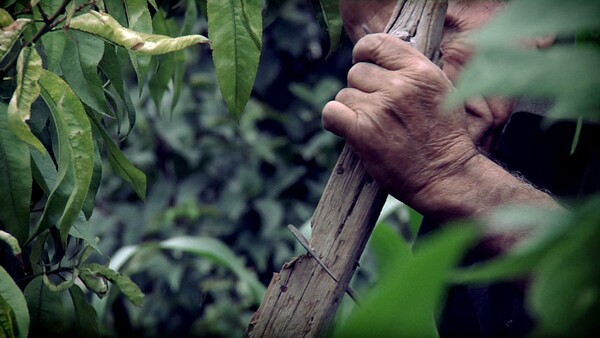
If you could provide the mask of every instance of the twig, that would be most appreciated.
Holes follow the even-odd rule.
[[[56,12],[52,15],[41,29],[34,35],[30,41],[24,43],[22,47],[29,47],[36,43],[42,36],[55,26],[55,22],[59,16],[63,14],[67,6],[72,0],[64,0]]]
[[[289,224],[288,228],[292,234],[298,241],[317,262],[336,283],[339,283],[339,280],[333,273],[325,264],[319,257],[315,251],[311,248],[309,242],[299,230],[293,225]],[[358,304],[358,295],[356,291],[352,287],[348,286],[346,289],[346,291],[351,298]]]

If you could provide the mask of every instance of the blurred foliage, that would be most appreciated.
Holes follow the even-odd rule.
[[[201,47],[192,47],[186,51],[186,70],[176,106],[171,90],[167,91],[159,105],[146,90],[138,100],[132,95],[138,115],[135,128],[121,144],[124,154],[149,178],[146,203],[139,201],[131,187],[118,177],[105,174],[98,193],[97,206],[91,219],[101,252],[113,258],[110,266],[132,277],[147,296],[142,308],[133,307],[111,291],[105,300],[93,302],[106,330],[124,335],[162,336],[166,334],[180,334],[188,336],[241,336],[260,301],[252,276],[267,286],[273,272],[299,251],[285,224],[301,224],[311,217],[341,146],[341,140],[322,129],[320,110],[342,87],[351,62],[349,41],[344,40],[340,50],[328,58],[329,42],[327,31],[321,28],[309,1],[299,0],[270,4],[266,7],[262,54],[251,98],[237,122],[228,115],[228,109],[222,98],[209,51]],[[207,21],[201,11],[200,15],[191,32],[206,33]],[[205,243],[193,250],[188,246],[164,247],[172,241]],[[170,15],[181,19],[184,14],[183,7],[173,7]]]

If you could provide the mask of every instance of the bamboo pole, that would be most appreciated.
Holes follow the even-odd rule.
[[[310,254],[299,256],[285,263],[280,272],[274,274],[261,304],[251,320],[246,333],[247,337],[320,337],[330,325],[358,264],[359,259],[371,234],[385,200],[386,195],[368,174],[350,147],[345,145],[314,214],[312,221],[312,234],[310,244],[312,252],[319,255],[319,261],[327,266],[337,278],[338,282],[328,274]],[[394,13],[386,29],[387,33],[392,34],[408,42],[432,60],[436,61],[439,55],[438,50],[447,5],[446,1],[436,0],[398,0]]]

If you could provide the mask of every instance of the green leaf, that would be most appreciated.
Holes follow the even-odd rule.
[[[321,11],[323,20],[327,29],[328,34],[330,43],[329,54],[330,54],[338,49],[341,38],[341,34],[343,29],[343,24],[341,16],[339,9],[339,0],[318,0]]]
[[[568,215],[561,210],[543,210],[520,207],[504,207],[493,212],[487,220],[501,233],[509,233],[515,231],[519,233],[527,232],[531,234],[505,254],[484,262],[460,269],[454,272],[451,278],[455,283],[491,283],[501,281],[505,281],[524,276],[532,270],[549,251],[553,250],[554,245],[570,230]]]
[[[492,95],[509,96],[515,97],[521,95],[529,97],[555,98],[555,104],[550,116],[576,118],[580,115],[599,122],[600,96],[591,94],[593,90],[600,87],[600,77],[596,76],[595,70],[600,69],[600,49],[592,46],[556,46],[546,50],[532,50],[528,51],[508,48],[487,50],[482,50],[468,65],[462,74],[457,84],[457,90],[449,98],[449,105],[456,105],[466,100],[479,95],[488,96]]]
[[[376,286],[365,298],[359,307],[350,316],[343,327],[336,333],[335,337],[437,337],[437,332],[434,319],[443,293],[447,286],[445,279],[451,268],[457,264],[465,251],[475,238],[474,228],[466,227],[450,227],[442,230],[423,241],[411,260],[407,260],[400,255],[397,259],[388,266],[389,272],[385,274]]]
[[[4,231],[0,230],[0,241],[2,241],[8,245],[11,250],[13,255],[17,256],[21,255],[21,249],[18,241],[15,237],[8,233]]]
[[[4,8],[0,8],[0,28],[2,28],[11,25],[14,21],[12,17]]]
[[[38,81],[42,71],[42,62],[41,58],[35,49],[30,47],[25,47],[20,53],[17,62],[17,86],[8,106],[8,125],[15,135],[24,142],[30,145],[43,154],[45,154],[46,150],[38,138],[34,136],[26,122],[30,119],[31,111],[31,106],[35,100],[40,96],[40,90]]]
[[[157,71],[152,76],[149,82],[149,87],[150,93],[158,111],[161,111],[161,105],[164,93],[169,89],[169,83],[174,75],[175,67],[175,61],[173,53],[162,55],[152,60],[158,63]],[[153,16],[153,23],[154,31],[159,34],[168,35],[169,31],[166,20],[160,11]]]
[[[256,75],[262,46],[262,0],[232,0],[228,1],[216,0],[209,0],[207,4],[209,37],[212,42],[214,64],[215,64],[218,82],[224,99],[231,113],[238,119],[249,99]]]
[[[43,35],[41,39],[44,46],[46,57],[47,69],[58,74],[63,74],[60,66],[67,42],[67,35],[60,31],[55,32],[49,32]]]
[[[96,196],[101,183],[102,177],[102,165],[103,165],[99,147],[100,147],[99,140],[97,140],[97,135],[93,135],[96,140],[94,143],[94,161],[93,172],[88,193],[85,199],[82,209],[85,218],[90,219],[95,208]],[[91,130],[94,132],[94,129]]]
[[[547,337],[570,336],[577,336],[581,337],[594,336],[600,328],[600,324],[595,319],[600,311],[600,267],[597,261],[600,254],[600,226],[600,198],[596,197],[573,214],[567,226],[568,230],[543,257],[533,270],[534,276],[528,300],[532,310],[539,320],[538,335]]]
[[[113,43],[121,46],[132,52],[143,55],[159,55],[186,48],[194,44],[210,42],[207,38],[201,35],[191,35],[172,38],[167,36],[137,32],[123,27],[113,18],[107,14],[91,11],[90,12],[73,18],[70,28],[82,31],[102,38]]]
[[[377,262],[378,272],[380,276],[381,276],[394,272],[389,268],[394,264],[404,265],[411,260],[412,254],[410,245],[395,232],[391,227],[384,223],[379,223],[375,229],[370,239],[369,246],[374,251]]]
[[[61,292],[66,290],[73,286],[79,274],[79,269],[74,269],[72,273],[67,277],[60,282],[61,283],[56,284],[50,280],[47,274],[43,274],[42,277],[45,286],[52,292]]]
[[[55,165],[52,159],[49,155],[43,155],[36,151],[31,151],[30,153],[32,161],[32,168],[33,176],[39,186],[42,190],[45,195],[50,195],[51,189],[56,184],[57,172]]]
[[[0,337],[10,337],[8,338],[16,337],[16,318],[14,312],[10,306],[0,294]]]
[[[92,263],[83,265],[82,268],[89,268],[91,272],[104,277],[116,285],[131,302],[133,304],[137,306],[141,306],[144,299],[144,295],[134,282],[129,278],[129,277],[111,269],[105,266],[96,263]]]
[[[121,26],[127,26],[127,20],[126,13],[123,0],[104,0],[105,5],[107,10],[107,13],[111,15]]]
[[[30,322],[30,316],[25,298],[25,297],[19,288],[15,283],[12,278],[2,266],[0,266],[0,297],[2,297],[5,303],[9,306],[12,311],[12,315],[4,313],[5,315],[14,316],[15,324],[14,322],[16,337],[24,338],[28,337],[29,326]],[[3,311],[0,314],[1,315],[7,307],[2,307]]]
[[[153,8],[157,11],[159,10],[159,7],[157,5],[155,0],[146,0],[149,1],[147,2],[151,4]]]
[[[34,238],[29,257],[29,261],[31,266],[33,275],[37,275],[42,274],[44,270],[43,265],[44,267],[44,258],[46,254],[44,250],[45,245],[47,237],[48,237],[49,231],[44,231]]]
[[[117,54],[114,46],[106,44],[104,54],[99,66],[101,70],[106,76],[116,91],[123,104],[127,113],[129,124],[128,131],[125,135],[129,134],[135,124],[136,118],[136,112],[132,101],[128,91],[125,90],[125,86],[123,78],[123,72],[122,68],[123,66]]]
[[[42,35],[41,40],[44,47],[44,53],[46,57],[45,61],[46,65],[46,69],[58,74],[58,75],[62,75],[62,71],[60,67],[61,61],[67,40],[67,36],[64,31],[59,30],[57,31],[51,31]],[[50,0],[48,1],[44,1],[39,4],[43,6],[45,13],[54,13],[59,10],[63,0]],[[37,20],[42,21],[43,19],[38,9],[34,11],[36,21]]]
[[[146,178],[145,174],[134,166],[131,163],[125,156],[100,123],[95,117],[90,115],[90,118],[95,128],[99,131],[103,138],[107,149],[108,160],[115,173],[130,183],[138,196],[143,200],[145,200],[147,187]]]
[[[98,320],[96,310],[88,303],[82,290],[77,286],[72,286],[69,290],[73,303],[75,314],[75,327],[78,337],[91,337],[89,338],[99,337]]]
[[[477,44],[483,48],[499,47],[503,48],[521,43],[524,39],[545,38],[553,36],[570,36],[582,31],[596,31],[600,29],[600,22],[597,17],[600,12],[600,2],[585,0],[572,0],[567,2],[560,0],[548,0],[544,1],[534,0],[513,1],[497,16],[482,29],[475,33],[474,38]]]
[[[259,304],[265,292],[265,288],[258,280],[254,274],[249,271],[235,254],[224,244],[220,241],[213,238],[183,236],[181,237],[176,237],[165,240],[159,243],[159,247],[163,249],[175,250],[190,253],[194,255],[208,258],[215,262],[228,268],[240,278],[240,280],[248,285],[253,294],[255,301]]]
[[[102,83],[98,75],[98,65],[104,52],[104,42],[98,38],[77,32],[70,32],[67,41],[61,64],[63,69],[65,70],[64,75],[66,81],[77,95],[81,101],[89,106],[96,111],[103,114],[109,114],[109,110],[103,92]]]
[[[511,1],[506,9],[480,30],[472,36],[478,52],[466,67],[457,84],[457,90],[448,100],[450,106],[454,106],[470,98],[481,95],[520,96],[538,98],[552,98],[556,103],[551,114],[556,117],[584,117],[598,122],[600,109],[600,98],[595,94],[599,81],[596,71],[600,64],[600,50],[597,45],[570,46],[564,42],[545,50],[524,50],[524,41],[532,41],[536,38],[559,37],[568,37],[600,30],[600,22],[597,17],[600,12],[600,2],[584,0],[565,1],[557,0],[542,1],[534,0]]]
[[[30,333],[31,337],[40,337],[45,336],[56,337],[60,337],[64,335],[63,305],[61,293],[50,291],[44,283],[41,277],[37,277],[30,282],[25,289],[24,293],[31,318],[30,325]]]
[[[0,29],[0,63],[8,53],[28,24],[33,21],[30,19],[17,19],[11,24],[7,26]]]
[[[89,190],[94,168],[94,148],[90,123],[82,104],[68,85],[56,75],[48,71],[44,71],[39,79],[42,90],[42,95],[52,114],[56,128],[59,145],[58,172],[57,183],[48,199],[37,233],[48,228],[54,224],[56,217],[60,215],[58,222],[62,240],[64,245],[70,228],[73,224],[82,208]],[[65,193],[68,193],[68,200],[64,201]]]
[[[32,183],[29,150],[26,144],[17,138],[8,127],[7,114],[7,107],[0,103],[0,206],[0,224],[2,224],[4,229],[18,239],[21,244],[25,243],[29,234],[29,207],[31,196]]]
[[[98,246],[96,239],[92,234],[90,228],[90,223],[86,219],[82,213],[80,213],[69,233],[72,236],[76,238],[82,239],[89,245],[94,249],[99,252],[101,252]]]
[[[131,30],[148,34],[153,33],[150,13],[147,7],[147,0],[133,0],[131,1],[126,1],[125,4],[127,12],[129,27]],[[138,55],[129,50],[130,59],[138,77],[139,95],[142,93],[143,85],[145,82],[151,59],[148,55]]]

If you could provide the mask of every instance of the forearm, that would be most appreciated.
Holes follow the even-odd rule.
[[[524,205],[543,208],[562,208],[550,195],[535,188],[529,184],[517,178],[495,163],[484,156],[480,154],[473,157],[463,165],[462,169],[453,175],[432,183],[415,195],[412,203],[414,208],[425,215],[441,221],[450,220],[455,218],[476,217],[483,217],[499,205],[512,204]]]

